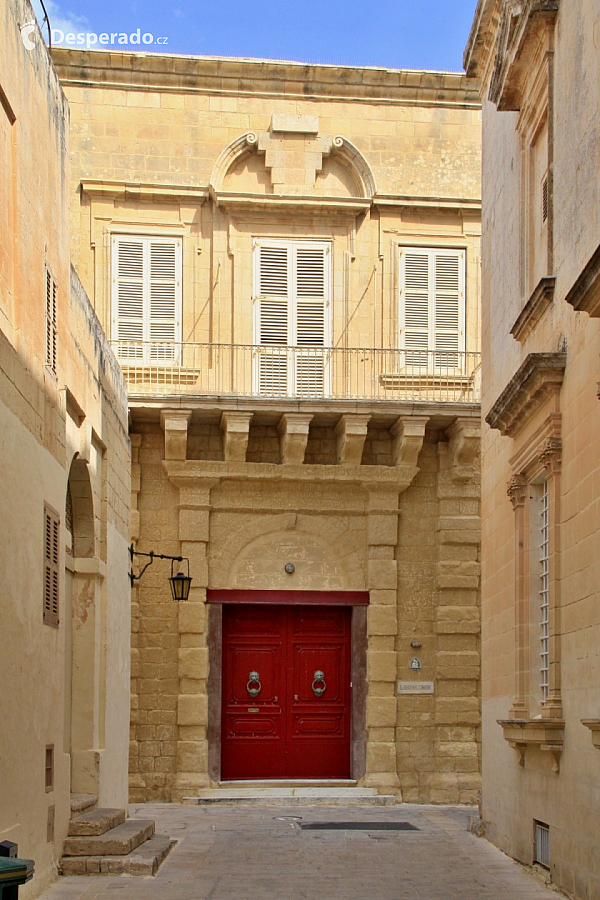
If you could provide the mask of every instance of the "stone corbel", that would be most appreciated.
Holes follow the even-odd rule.
[[[181,409],[167,409],[161,411],[161,415],[160,422],[165,434],[165,460],[185,460],[187,453],[187,437],[188,427],[191,416],[191,410]]]
[[[600,749],[600,719],[596,718],[594,719],[581,719],[581,724],[588,728],[592,734],[592,741],[595,748]]]
[[[280,437],[280,455],[282,464],[303,464],[308,438],[310,421],[314,418],[312,414],[284,413],[278,424],[278,430]]]
[[[446,431],[449,441],[449,457],[451,477],[456,481],[469,481],[475,473],[474,462],[480,447],[481,433],[480,423],[478,419],[462,417],[457,417]]]
[[[395,466],[406,464],[417,466],[418,457],[423,445],[426,425],[429,420],[429,416],[415,416],[409,415],[399,417],[390,429],[393,440],[393,461]]]
[[[335,428],[335,433],[337,437],[337,463],[341,465],[360,465],[365,442],[370,415],[358,414],[344,414],[340,419]]]
[[[223,411],[221,418],[221,427],[223,434],[223,444],[224,462],[234,461],[245,462],[249,436],[250,423],[253,415],[251,412],[245,412]]]

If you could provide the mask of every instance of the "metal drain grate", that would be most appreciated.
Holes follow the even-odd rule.
[[[408,822],[400,821],[378,822],[354,822],[332,822],[304,823],[300,825],[302,830],[335,830],[382,831],[419,831],[417,827]]]

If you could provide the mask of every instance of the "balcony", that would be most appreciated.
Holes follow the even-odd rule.
[[[195,398],[242,398],[272,400],[338,400],[349,401],[471,404],[480,403],[481,354],[473,352],[346,348],[290,347],[275,345],[255,345],[113,341],[113,347],[124,373],[131,399],[184,397]]]

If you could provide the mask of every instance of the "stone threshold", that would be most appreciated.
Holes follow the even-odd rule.
[[[251,787],[239,787],[221,786],[200,791],[194,796],[184,797],[181,802],[185,805],[203,805],[215,803],[260,803],[272,805],[361,805],[388,806],[396,803],[396,798],[392,795],[379,794],[375,788],[361,788],[354,786],[335,786],[323,784],[308,786],[301,786],[263,786],[263,783],[255,784]]]

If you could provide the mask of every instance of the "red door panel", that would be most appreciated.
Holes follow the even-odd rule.
[[[223,706],[222,729],[222,769],[224,778],[276,778],[285,776],[285,723],[283,712],[285,699],[280,690],[285,684],[285,655],[286,619],[285,610],[271,611],[265,607],[252,610],[248,607],[230,608],[223,609]],[[251,681],[252,673],[256,673],[257,681]]]
[[[284,607],[240,605],[223,608],[223,684],[222,779],[261,778],[340,778],[350,776],[350,609],[343,607]]]

